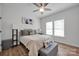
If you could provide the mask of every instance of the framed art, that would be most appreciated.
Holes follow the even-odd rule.
[[[25,24],[31,24],[32,25],[33,24],[33,20],[30,18],[22,17],[22,23]]]

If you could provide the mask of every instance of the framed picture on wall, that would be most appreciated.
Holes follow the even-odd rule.
[[[31,24],[32,25],[33,24],[33,20],[30,18],[22,17],[22,23],[25,24]]]

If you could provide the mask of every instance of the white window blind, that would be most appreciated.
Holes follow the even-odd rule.
[[[57,36],[64,37],[64,19],[60,19],[62,20],[58,20],[54,21],[54,36]]]
[[[53,34],[52,31],[53,33],[52,26],[53,28],[52,24],[53,26],[52,22],[47,22],[46,25],[46,34],[51,35]]]

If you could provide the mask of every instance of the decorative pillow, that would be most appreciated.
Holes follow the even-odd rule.
[[[47,42],[44,42],[44,48],[47,48],[51,46],[52,44],[53,46],[53,42],[51,41]]]

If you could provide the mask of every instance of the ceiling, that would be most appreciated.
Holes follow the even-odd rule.
[[[26,12],[27,12],[35,16],[36,17],[40,17],[38,18],[44,17],[51,14],[64,10],[68,8],[73,7],[77,5],[79,5],[78,3],[50,3],[45,7],[52,9],[51,11],[45,11],[42,15],[38,10],[37,12],[33,12],[33,10],[35,10],[39,8],[37,7],[32,3],[14,3],[16,4],[9,3],[11,4],[4,3],[4,5],[11,5],[17,7],[15,6],[20,6],[20,10],[21,9],[23,8],[21,7],[26,8]]]
[[[51,8],[52,10],[51,11],[45,11],[44,14],[42,14],[38,11],[37,12],[33,12],[37,17],[43,17],[66,9],[78,5],[78,3],[50,3],[46,6],[47,8]],[[36,5],[30,4],[31,7],[33,8],[32,11],[39,8],[38,8],[35,6]],[[29,5],[29,4],[28,5]]]

